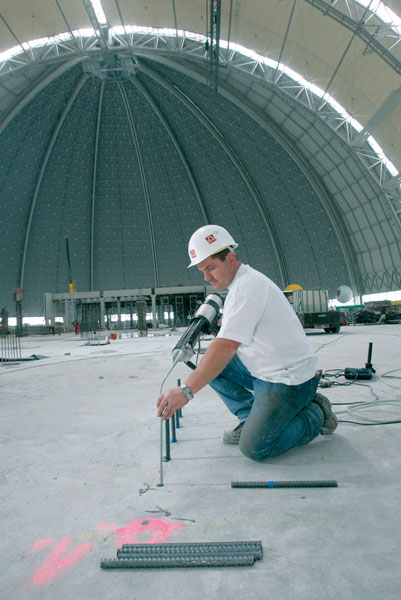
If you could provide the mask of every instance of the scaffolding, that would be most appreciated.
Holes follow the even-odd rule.
[[[108,338],[102,332],[102,327],[100,315],[100,306],[96,303],[87,303],[79,305],[78,313],[80,313],[78,317],[80,337],[87,342],[87,345],[104,345],[109,343]]]
[[[147,304],[146,299],[136,300],[136,308],[138,324],[138,330],[140,336],[147,336],[148,331],[146,319],[146,312]]]
[[[199,305],[212,290],[209,286],[179,286],[168,288],[145,288],[109,291],[99,291],[68,293],[45,293],[45,318],[48,331],[55,331],[56,318],[61,316],[64,320],[64,332],[74,331],[74,324],[78,321],[81,334],[90,334],[104,330],[138,330],[141,335],[151,327],[186,327],[189,322],[189,316],[195,313]]]

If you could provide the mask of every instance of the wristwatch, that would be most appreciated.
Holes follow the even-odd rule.
[[[181,389],[182,396],[183,395],[188,399],[186,400],[191,400],[193,397],[193,395],[191,391],[191,388],[188,386],[183,385],[180,389]]]

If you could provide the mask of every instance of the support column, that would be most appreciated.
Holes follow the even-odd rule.
[[[119,297],[117,300],[117,315],[118,319],[117,321],[118,329],[121,330],[121,301]]]
[[[101,323],[100,328],[102,331],[105,327],[105,302],[104,298],[100,298],[100,319]]]
[[[152,327],[155,328],[156,328],[157,324],[156,307],[156,294],[151,293],[153,294],[151,295],[152,301]]]
[[[50,293],[45,293],[45,321],[46,325],[55,325],[55,308],[53,299],[53,295]]]
[[[64,330],[66,334],[69,330],[69,322],[70,318],[69,313],[69,302],[66,298],[66,300],[64,300]]]

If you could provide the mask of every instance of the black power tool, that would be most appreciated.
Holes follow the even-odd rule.
[[[372,351],[373,343],[369,343],[369,346],[367,362],[365,365],[365,368],[344,368],[344,376],[346,379],[355,380],[357,379],[362,380],[367,380],[371,379],[373,375],[376,371],[373,367],[371,360],[372,356]]]
[[[211,333],[217,329],[217,323],[221,315],[221,311],[223,304],[223,299],[219,294],[211,293],[205,299],[191,319],[191,323],[172,351],[174,363],[182,362],[186,363],[189,367],[195,368],[190,361],[194,353],[193,349],[198,339],[202,333]]]

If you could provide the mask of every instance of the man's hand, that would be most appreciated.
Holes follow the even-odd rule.
[[[234,356],[240,344],[239,342],[223,338],[215,338],[210,344],[196,369],[192,372],[186,380],[185,385],[189,387],[194,395],[220,373]],[[181,392],[180,386],[168,390],[160,395],[157,401],[158,415],[163,420],[170,418],[177,409],[187,404],[188,400]]]
[[[222,321],[221,317],[217,322],[216,325],[216,329],[215,329],[211,332],[214,337],[216,337],[221,327]]]
[[[178,387],[167,390],[160,395],[157,402],[158,411],[157,416],[162,418],[164,420],[171,418],[174,413],[180,408],[188,403],[188,399],[181,393],[181,387]]]

